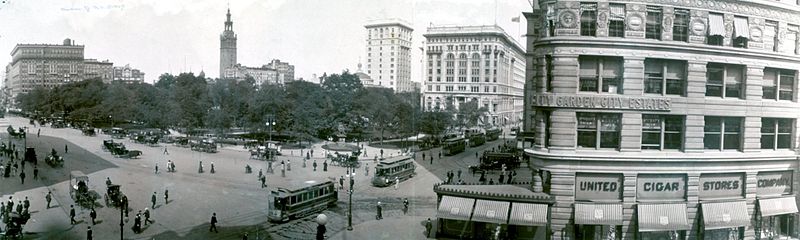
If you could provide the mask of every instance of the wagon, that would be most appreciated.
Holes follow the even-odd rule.
[[[85,207],[89,206],[93,206],[96,199],[96,193],[89,190],[88,183],[89,185],[89,177],[80,171],[72,171],[70,174],[70,195],[77,204]]]

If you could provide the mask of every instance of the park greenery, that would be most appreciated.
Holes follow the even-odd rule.
[[[237,132],[264,133],[268,130],[298,140],[344,136],[348,139],[375,140],[392,137],[401,137],[424,133],[437,136],[449,129],[474,125],[486,109],[477,107],[477,103],[464,104],[458,111],[449,104],[441,111],[422,111],[419,103],[420,97],[418,92],[395,93],[389,88],[364,88],[356,75],[346,71],[340,74],[324,75],[321,85],[305,81],[291,81],[282,85],[268,84],[257,86],[252,78],[241,81],[226,79],[213,79],[188,73],[178,75],[162,74],[154,84],[144,83],[103,83],[99,78],[69,83],[52,88],[37,88],[28,93],[19,95],[15,100],[21,111],[40,117],[60,117],[73,122],[84,122],[97,127],[125,123],[137,123],[145,127],[179,129],[191,132],[199,129],[218,134]],[[276,123],[272,129],[268,129],[266,123],[271,121]]]

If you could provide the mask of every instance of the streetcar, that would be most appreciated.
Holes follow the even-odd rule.
[[[407,155],[403,155],[399,156],[381,159],[375,168],[375,173],[372,182],[373,186],[380,187],[384,187],[389,186],[395,183],[395,177],[401,181],[411,178],[415,175],[415,165],[412,156]]]
[[[449,156],[454,155],[460,153],[464,151],[466,147],[466,142],[464,138],[460,137],[456,137],[454,138],[448,139],[444,141],[442,148],[444,155]]]
[[[497,128],[494,128],[486,130],[486,141],[493,141],[499,139],[499,138],[502,133],[502,129]]]
[[[335,205],[338,200],[337,192],[333,182],[329,181],[320,182],[314,181],[306,181],[301,185],[293,189],[281,188],[271,191],[270,198],[272,202],[271,208],[269,209],[268,220],[272,222],[284,222],[289,220],[311,215],[315,213],[320,212],[328,208],[328,206]]]

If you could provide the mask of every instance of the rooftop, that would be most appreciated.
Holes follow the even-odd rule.
[[[499,26],[495,25],[481,25],[469,26],[447,25],[433,25],[427,28],[427,32],[422,36],[429,37],[436,37],[452,35],[479,34],[492,34],[499,35],[503,37],[512,44],[519,49],[524,52],[524,49],[520,43],[516,39],[512,37],[504,31],[504,29]]]
[[[399,26],[407,28],[413,31],[412,24],[409,22],[402,19],[396,18],[389,18],[387,19],[378,19],[368,20],[366,25],[365,23],[365,28],[377,27],[382,26]]]
[[[552,200],[548,194],[534,192],[529,188],[530,183],[519,183],[515,184],[494,185],[474,184],[466,184],[462,185],[452,184],[439,184],[434,186],[434,190],[437,194],[441,194],[474,198],[481,198],[499,200],[510,200],[522,202],[526,201],[533,202],[548,202]]]

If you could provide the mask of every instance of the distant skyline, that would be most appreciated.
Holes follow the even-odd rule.
[[[113,61],[116,67],[127,64],[146,73],[146,82],[153,82],[163,73],[199,72],[204,71],[207,77],[219,77],[219,37],[223,30],[226,10],[230,6],[234,30],[238,36],[238,62],[247,66],[261,66],[276,58],[296,66],[296,78],[308,79],[314,74],[339,73],[346,69],[355,73],[359,59],[364,59],[366,31],[363,26],[371,19],[400,18],[412,23],[414,30],[412,58],[412,81],[420,81],[420,61],[423,36],[429,25],[498,25],[525,47],[523,35],[527,24],[521,13],[531,11],[528,0],[268,0],[199,1],[183,0],[168,1],[148,0],[77,0],[52,2],[43,0],[10,0],[0,6],[0,57],[4,66],[11,61],[10,53],[16,44],[61,44],[63,39],[70,38],[80,45],[85,45],[85,58]],[[520,23],[510,21],[515,17],[520,17]]]

